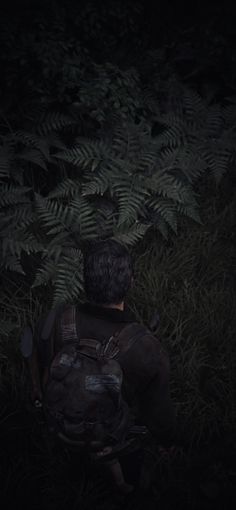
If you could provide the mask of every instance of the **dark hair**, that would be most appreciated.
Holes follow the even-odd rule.
[[[89,301],[99,304],[117,304],[122,302],[128,291],[130,286],[133,273],[133,269],[132,258],[126,247],[114,240],[111,239],[103,241],[99,241],[90,246],[84,254],[84,288]]]

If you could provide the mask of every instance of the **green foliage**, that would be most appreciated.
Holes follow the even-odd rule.
[[[1,32],[2,49],[1,66],[7,77],[8,88],[2,88],[0,119],[0,211],[1,231],[0,264],[3,272],[22,273],[34,286],[46,285],[54,291],[53,304],[82,296],[82,269],[81,258],[84,247],[94,240],[112,237],[130,246],[135,246],[145,235],[159,233],[167,240],[177,235],[184,217],[189,220],[189,227],[202,222],[200,205],[204,191],[204,182],[211,182],[212,190],[221,183],[235,159],[235,102],[232,97],[220,105],[209,92],[204,97],[177,78],[176,63],[184,55],[170,44],[156,50],[148,48],[140,37],[143,11],[140,5],[123,8],[115,1],[105,3],[99,10],[92,2],[87,2],[79,13],[72,1],[69,11],[50,3],[47,20],[40,9],[36,15],[34,26],[22,31],[16,21],[11,20]],[[131,47],[132,62],[126,48]]]
[[[93,137],[78,135],[79,121],[76,112],[69,113],[45,112],[31,132],[22,129],[2,136],[1,163],[1,177],[2,183],[0,195],[2,229],[1,234],[1,263],[3,267],[22,272],[21,259],[23,251],[27,254],[36,253],[41,257],[40,273],[45,281],[52,281],[56,292],[54,303],[69,298],[65,275],[69,272],[69,260],[63,251],[69,248],[81,251],[86,243],[94,239],[113,237],[128,245],[136,243],[150,228],[159,231],[167,239],[171,232],[177,235],[179,222],[183,215],[200,224],[198,181],[211,174],[218,186],[235,155],[234,105],[225,109],[219,105],[209,105],[196,93],[175,81],[175,96],[170,83],[166,101],[150,121],[134,122],[131,117],[124,118],[114,112],[101,122],[99,130],[95,130]],[[78,274],[70,285],[71,297],[81,290],[82,273],[78,265]],[[52,272],[52,264],[56,264],[57,270]],[[157,125],[159,133],[154,133]]]
[[[230,208],[226,208],[225,215],[217,217],[214,211],[214,199],[204,207],[205,225],[195,225],[187,235],[185,229],[176,237],[163,244],[159,233],[146,236],[135,250],[135,281],[129,295],[129,304],[140,321],[149,324],[152,314],[158,310],[161,319],[159,328],[156,333],[169,353],[171,366],[171,390],[176,405],[178,427],[182,437],[194,448],[222,437],[234,434],[235,426],[235,371],[236,353],[235,344],[232,340],[235,327],[235,242],[231,235],[235,224],[235,218],[231,217]]]

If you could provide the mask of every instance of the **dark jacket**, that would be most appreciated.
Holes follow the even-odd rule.
[[[124,398],[136,414],[137,424],[145,424],[160,443],[168,446],[172,439],[174,426],[174,412],[169,390],[170,367],[168,355],[163,348],[161,343],[147,328],[143,327],[143,334],[119,360],[124,375],[122,391]],[[95,338],[103,342],[124,326],[133,322],[137,322],[132,312],[126,307],[124,311],[99,306],[86,303],[78,306],[77,329],[81,338]],[[57,320],[54,327],[54,345],[49,349],[45,349],[47,342],[43,341],[44,347],[41,351],[41,358],[43,366],[49,366],[52,358],[59,349],[61,345],[60,333]]]

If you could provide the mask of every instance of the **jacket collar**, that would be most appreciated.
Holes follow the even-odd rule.
[[[84,313],[100,319],[108,320],[110,322],[114,322],[118,323],[127,322],[127,323],[134,322],[138,322],[134,314],[128,307],[125,303],[124,311],[118,309],[112,308],[108,308],[93,304],[88,302],[79,305],[79,310]]]

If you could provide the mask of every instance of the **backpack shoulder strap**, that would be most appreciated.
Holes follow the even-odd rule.
[[[62,314],[60,318],[60,322],[61,334],[63,343],[65,343],[69,341],[77,341],[78,339],[78,333],[76,325],[76,307],[77,306],[73,305],[72,306],[68,306]]]
[[[93,358],[97,358],[98,354],[98,350],[100,342],[94,338],[81,338],[79,333],[77,324],[78,312],[77,307],[74,305],[67,308],[62,315],[60,321],[60,327],[61,333],[62,345],[64,345],[68,342],[76,342],[78,345],[77,350],[83,354],[89,356]]]
[[[114,358],[118,357],[119,354],[123,354],[129,350],[136,342],[140,338],[146,333],[147,329],[139,323],[134,322],[127,325],[117,332],[109,339],[104,348],[103,354],[107,357]]]

